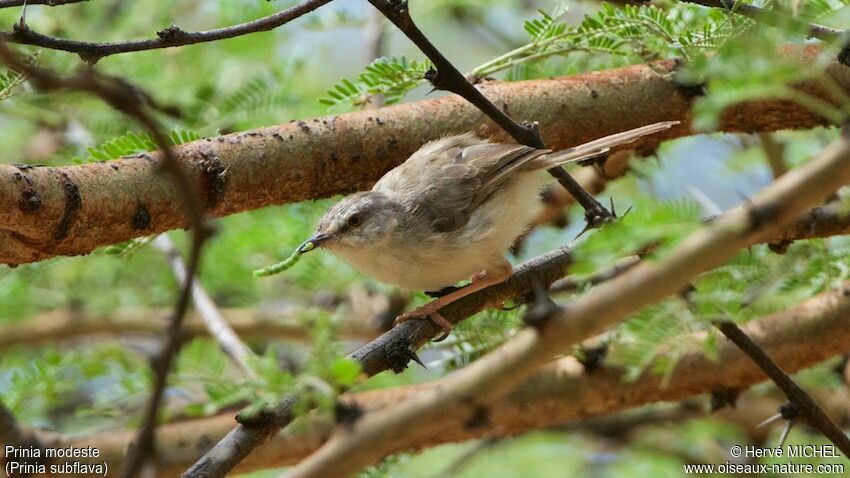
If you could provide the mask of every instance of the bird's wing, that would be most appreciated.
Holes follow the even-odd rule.
[[[468,134],[445,138],[426,144],[403,164],[385,175],[373,188],[389,195],[415,212],[416,216],[436,232],[449,232],[465,226],[475,209],[483,203],[517,171],[529,162],[550,152],[515,144],[494,144]]]

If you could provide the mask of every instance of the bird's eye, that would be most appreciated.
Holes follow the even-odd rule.
[[[362,223],[362,218],[361,214],[357,213],[350,215],[347,221],[349,226],[354,227],[359,227]]]

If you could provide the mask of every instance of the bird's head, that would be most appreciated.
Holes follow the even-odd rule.
[[[332,206],[319,222],[316,233],[298,249],[302,252],[306,252],[315,248],[324,247],[331,250],[348,247],[361,247],[384,243],[398,224],[398,215],[401,210],[401,206],[381,193],[373,191],[354,193]]]

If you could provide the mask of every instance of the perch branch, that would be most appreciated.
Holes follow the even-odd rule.
[[[289,478],[301,478],[317,476],[346,476],[397,450],[406,448],[413,441],[438,432],[449,419],[478,423],[485,421],[494,402],[532,374],[535,367],[541,366],[576,343],[613,325],[631,313],[680,290],[696,275],[722,264],[742,248],[758,241],[771,229],[788,223],[850,179],[850,143],[843,137],[803,167],[785,175],[763,191],[749,204],[732,212],[688,237],[662,261],[656,264],[644,263],[608,282],[602,284],[563,309],[553,305],[534,308],[529,319],[534,326],[528,327],[491,353],[447,378],[439,389],[424,393],[379,412],[365,414],[343,432],[337,432],[322,448],[285,474]]]

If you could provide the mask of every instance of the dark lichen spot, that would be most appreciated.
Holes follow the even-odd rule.
[[[757,230],[766,225],[771,224],[779,212],[779,206],[773,203],[769,203],[762,206],[751,208],[749,213],[750,225],[751,230]]]
[[[364,413],[363,409],[354,401],[347,402],[337,401],[334,412],[335,412],[335,417],[336,423],[344,426],[350,429]]]
[[[113,163],[111,164],[110,165],[111,169],[115,170],[113,171],[117,171],[119,170],[119,166],[117,164]]]
[[[784,241],[773,243],[768,244],[769,250],[777,254],[785,254],[789,247],[794,241],[788,240],[784,240]]]
[[[24,212],[28,213],[37,211],[41,207],[41,202],[40,195],[31,187],[29,187],[22,192],[21,197],[19,201],[19,209]]]
[[[297,123],[298,127],[306,134],[310,134],[312,130],[310,128],[306,123],[306,122],[298,120]]]
[[[144,204],[139,204],[137,208],[132,217],[131,222],[134,229],[139,230],[144,230],[149,228],[151,224],[151,218],[148,210]]]
[[[582,347],[581,352],[577,358],[579,362],[584,366],[586,372],[590,373],[600,368],[603,364],[608,352],[608,345],[604,343],[597,346],[591,347]]]
[[[72,181],[66,173],[60,172],[59,174],[65,196],[65,204],[63,214],[59,224],[53,234],[53,239],[59,241],[65,238],[70,231],[71,226],[78,212],[82,205],[81,197],[78,186]]]
[[[161,39],[166,42],[175,42],[180,41],[188,36],[188,33],[175,25],[171,25],[171,26],[161,30],[157,31],[157,36]]]
[[[271,135],[276,139],[280,141],[284,141],[284,138],[280,133],[276,132]]]
[[[216,443],[207,435],[202,435],[196,440],[195,445],[195,449],[200,452],[205,453]]]
[[[413,360],[424,367],[424,365],[416,354],[411,349],[412,345],[409,339],[402,336],[392,337],[384,347],[384,354],[388,368],[392,370],[396,373],[401,373],[407,368],[409,361]]]
[[[595,89],[591,89],[591,97],[594,99],[598,98],[599,94],[598,93]]]
[[[728,406],[734,408],[738,397],[740,393],[740,390],[727,388],[720,388],[722,389],[713,390],[711,393],[710,408],[712,412],[717,411]]]
[[[23,179],[23,175],[19,172],[15,172],[13,175],[14,180],[19,181],[20,181]]]
[[[383,126],[385,123],[386,122],[379,117],[376,117],[375,120],[376,124],[380,126]]]
[[[251,131],[246,133],[246,135],[250,137],[254,137],[261,136],[261,133],[255,131]]]
[[[469,430],[490,427],[489,412],[488,408],[481,406],[476,406],[473,411],[473,413],[468,420],[464,421],[464,427]]]
[[[203,173],[204,183],[204,188],[206,195],[207,207],[211,208],[216,206],[225,193],[226,185],[227,168],[221,162],[218,156],[214,150],[210,149],[205,151],[200,152],[202,158],[199,164]]]

